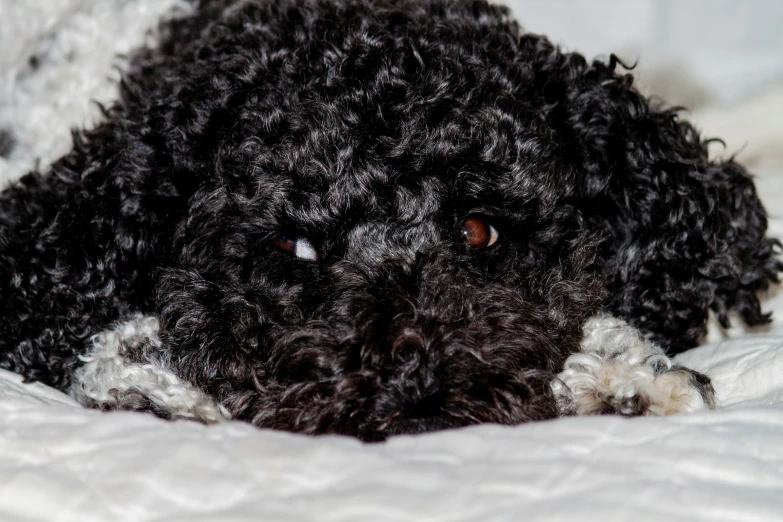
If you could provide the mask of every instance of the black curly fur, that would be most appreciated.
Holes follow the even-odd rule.
[[[176,373],[207,391],[239,418],[260,426],[312,433],[337,432],[375,441],[391,434],[486,422],[513,424],[558,415],[548,383],[578,346],[584,320],[602,310],[625,319],[674,352],[693,346],[703,333],[710,308],[725,325],[733,309],[750,325],[766,322],[756,295],[777,279],[776,241],[765,238],[766,218],[750,176],[735,162],[712,163],[697,132],[674,111],[654,107],[636,91],[616,60],[589,63],[581,55],[564,53],[541,36],[523,33],[505,9],[479,1],[419,0],[215,0],[203,2],[194,14],[165,24],[160,45],[137,52],[119,98],[97,128],[75,134],[73,149],[46,173],[32,173],[0,194],[0,366],[65,390],[91,335],[138,311],[161,318],[161,336]],[[497,244],[482,250],[468,250],[460,236],[460,223],[471,214],[490,222],[501,234]],[[315,263],[299,259],[273,245],[279,235],[308,238],[320,256]]]

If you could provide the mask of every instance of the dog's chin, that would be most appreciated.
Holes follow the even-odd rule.
[[[385,431],[379,432],[384,438],[395,435],[414,434],[418,434],[456,428],[473,424],[472,422],[443,415],[415,418],[404,418],[398,419],[389,424]]]

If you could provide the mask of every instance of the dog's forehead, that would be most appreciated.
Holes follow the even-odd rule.
[[[553,199],[561,190],[556,184],[566,179],[557,172],[563,167],[549,129],[536,125],[525,126],[523,121],[517,121],[517,129],[495,129],[490,133],[476,133],[465,127],[445,139],[437,129],[416,136],[418,143],[407,143],[404,157],[377,153],[378,143],[365,137],[355,137],[362,130],[345,126],[341,134],[300,149],[272,147],[264,156],[284,159],[268,165],[275,174],[276,183],[262,183],[280,209],[294,221],[325,226],[348,219],[367,220],[391,220],[406,224],[415,224],[437,215],[464,213],[476,208],[490,206],[502,209],[535,199]],[[483,110],[482,117],[493,122],[498,117]],[[295,136],[291,141],[307,141]],[[405,136],[396,141],[404,141],[410,138]]]
[[[523,205],[529,210],[537,208],[544,200],[556,198],[558,191],[551,189],[551,180],[556,177],[550,172],[543,172],[541,164],[533,162],[507,166],[454,168],[444,164],[442,169],[433,173],[400,172],[393,168],[378,167],[373,169],[343,172],[337,175],[309,176],[297,175],[287,179],[274,189],[278,218],[304,230],[327,230],[336,227],[346,231],[365,223],[390,223],[400,227],[412,228],[431,222],[438,222],[442,225],[454,224],[471,213],[488,211],[506,215],[520,212]]]
[[[286,183],[284,189],[277,191],[280,212],[293,223],[307,228],[341,226],[365,223],[391,223],[405,227],[415,227],[434,220],[449,220],[483,206],[484,202],[491,201],[494,207],[503,207],[504,201],[497,193],[497,186],[507,186],[510,174],[490,180],[476,175],[429,175],[423,176],[399,175],[391,172],[373,177],[366,176],[362,173],[345,174],[325,183],[302,179],[295,183]]]
[[[489,206],[505,210],[536,199],[554,201],[559,197],[553,173],[564,156],[559,151],[557,134],[536,110],[536,97],[525,95],[532,81],[526,68],[501,60],[487,49],[507,44],[500,41],[476,50],[475,64],[521,69],[511,80],[475,74],[449,49],[429,49],[428,67],[422,69],[418,60],[405,61],[418,52],[409,45],[398,47],[389,39],[386,60],[366,64],[373,74],[352,74],[350,52],[343,61],[334,62],[330,55],[300,63],[298,81],[277,85],[282,75],[264,76],[239,104],[243,115],[237,134],[246,142],[230,150],[249,151],[239,170],[252,166],[253,176],[274,177],[275,183],[259,182],[265,192],[262,196],[289,226],[310,231],[374,221],[414,226],[430,219],[456,219],[456,215]],[[285,90],[285,98],[274,95]],[[327,63],[328,75],[321,69]],[[272,131],[267,122],[275,122]]]
[[[401,176],[390,169],[373,169],[372,174],[366,171],[341,173],[329,179],[295,176],[295,180],[289,179],[283,180],[274,192],[273,197],[278,221],[286,223],[304,232],[341,230],[351,242],[361,242],[365,236],[372,235],[381,240],[401,239],[398,230],[423,230],[416,236],[432,235],[432,230],[424,231],[433,221],[441,220],[449,214],[455,190],[439,176]],[[411,235],[404,242],[410,242]]]

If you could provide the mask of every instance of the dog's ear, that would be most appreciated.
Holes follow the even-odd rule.
[[[568,147],[576,170],[582,173],[581,207],[591,226],[606,237],[600,260],[608,282],[607,311],[632,323],[674,353],[693,346],[705,332],[709,309],[725,328],[729,325],[728,312],[734,310],[749,326],[769,322],[769,315],[761,312],[758,294],[778,279],[778,273],[783,267],[776,257],[779,242],[765,237],[767,218],[750,175],[734,160],[710,161],[706,145],[692,125],[680,119],[679,110],[657,108],[632,87],[632,77],[614,72],[618,62],[613,56],[609,63],[596,62],[586,66],[566,90],[567,104],[564,130],[572,137]]]

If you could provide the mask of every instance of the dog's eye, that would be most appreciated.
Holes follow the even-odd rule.
[[[466,219],[463,223],[461,233],[466,245],[473,249],[482,249],[493,245],[499,240],[499,235],[496,229],[485,221],[478,217],[473,216]]]
[[[285,236],[278,236],[273,241],[276,246],[282,250],[290,253],[303,260],[314,261],[317,259],[317,254],[315,250],[308,240],[304,238],[289,238]]]

